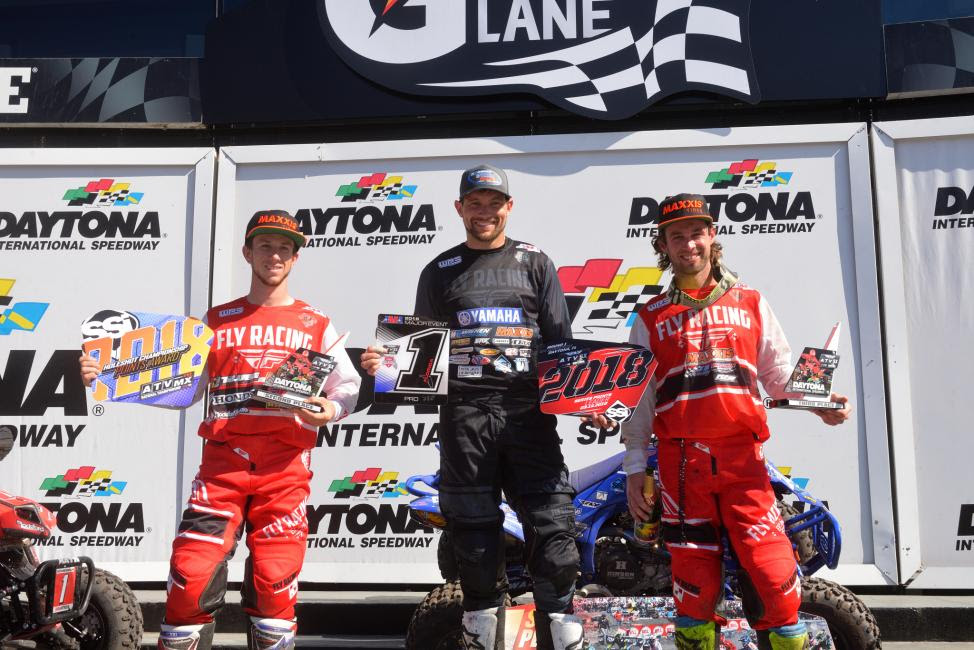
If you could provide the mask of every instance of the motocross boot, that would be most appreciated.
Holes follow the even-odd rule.
[[[212,646],[212,641],[215,623],[189,625],[170,625],[162,623],[157,643],[157,650],[210,650]]]
[[[294,648],[296,631],[296,620],[262,618],[250,616],[251,624],[247,639],[248,650],[290,650]]]
[[[789,626],[772,630],[761,630],[757,631],[758,643],[759,650],[807,650],[809,647],[809,637],[804,625],[800,623],[794,626]],[[789,632],[797,632],[797,634],[786,634]]]
[[[675,639],[676,648],[679,650],[717,650],[719,647],[719,641],[720,637],[718,625],[715,622],[700,622],[695,625],[683,627],[677,624]]]
[[[553,650],[582,650],[583,644],[583,628],[580,619],[571,614],[561,613],[549,613],[551,636]]]
[[[462,619],[462,639],[466,650],[504,650],[504,608],[500,607],[464,612]]]

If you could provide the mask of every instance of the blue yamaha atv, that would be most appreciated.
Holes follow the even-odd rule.
[[[626,497],[626,477],[621,466],[623,452],[571,474],[570,481],[577,494],[574,500],[577,532],[576,537],[581,563],[576,593],[582,596],[671,596],[669,557],[663,546],[648,546],[635,540]],[[841,531],[837,520],[821,501],[796,485],[770,462],[765,463],[778,500],[777,504],[794,547],[802,578],[802,611],[825,619],[838,650],[869,650],[881,647],[879,629],[874,617],[858,597],[843,586],[811,575],[826,565],[832,570],[837,566],[841,547]],[[421,484],[437,489],[439,474],[411,476],[404,487],[417,498],[410,503],[411,515],[424,524],[442,529],[437,555],[440,572],[446,582],[429,593],[413,614],[406,638],[406,650],[452,650],[463,647],[460,632],[462,594],[450,537],[435,493],[421,488]],[[501,506],[505,519],[508,592],[511,599],[531,590],[531,579],[523,562],[524,534],[515,512],[504,502]],[[725,538],[723,543],[727,598],[739,598],[747,580]],[[788,494],[799,507],[784,502]],[[649,465],[657,463],[653,453]]]

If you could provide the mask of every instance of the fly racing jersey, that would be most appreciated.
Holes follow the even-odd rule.
[[[712,304],[702,309],[672,303],[668,294],[647,303],[634,321],[629,341],[652,350],[658,366],[632,418],[623,428],[623,440],[627,448],[624,469],[629,474],[644,471],[650,434],[655,433],[660,440],[679,438],[697,439],[742,436],[763,441],[769,437],[766,414],[758,387],[758,381],[772,398],[794,396],[784,391],[791,374],[791,351],[783,332],[768,303],[758,291],[738,282]],[[688,293],[693,298],[706,297],[709,288]]]
[[[508,238],[501,248],[486,250],[473,249],[461,244],[444,252],[426,266],[420,275],[414,314],[449,321],[451,329],[450,367],[450,395],[484,391],[504,390],[513,394],[538,397],[536,353],[543,343],[571,337],[571,323],[567,306],[554,266],[549,258],[536,246]]]
[[[253,397],[254,391],[294,351],[301,348],[322,352],[334,358],[337,364],[324,383],[322,394],[335,403],[337,420],[349,414],[356,403],[360,378],[329,318],[300,300],[286,306],[268,307],[252,304],[245,297],[214,307],[207,312],[206,321],[215,334],[208,359],[209,392],[207,417],[200,425],[199,434],[206,439],[221,441],[232,435],[275,432],[281,441],[303,448],[315,446],[317,429],[289,410],[270,407]]]

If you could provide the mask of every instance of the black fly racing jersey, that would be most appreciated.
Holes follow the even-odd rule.
[[[537,246],[508,238],[501,248],[478,251],[462,244],[443,252],[425,267],[420,276],[414,314],[449,321],[451,328],[450,370],[450,395],[502,390],[517,396],[538,396],[536,357],[538,348],[545,343],[572,336],[568,309],[553,263]]]

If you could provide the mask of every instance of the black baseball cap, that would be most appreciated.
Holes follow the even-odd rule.
[[[667,197],[659,206],[659,215],[657,221],[657,227],[661,229],[673,223],[690,219],[703,219],[712,225],[713,221],[706,198],[702,195],[686,193],[682,193],[671,197]]]
[[[510,199],[510,195],[507,176],[504,170],[488,164],[480,164],[463,172],[461,177],[459,195],[461,200],[471,192],[484,189],[498,191]]]
[[[267,210],[255,212],[248,223],[244,241],[249,243],[257,234],[265,234],[282,235],[294,241],[296,250],[305,245],[306,239],[299,229],[297,220],[284,210]]]

